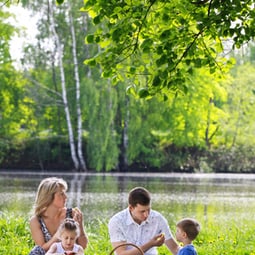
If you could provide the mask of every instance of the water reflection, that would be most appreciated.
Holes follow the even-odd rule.
[[[70,174],[62,173],[60,176],[66,180],[69,186],[68,195],[68,205],[73,207],[77,206],[81,208],[84,213],[84,218],[91,220],[96,218],[107,219],[116,212],[127,206],[127,198],[129,190],[136,186],[145,186],[152,194],[152,207],[159,210],[168,218],[170,222],[175,222],[176,218],[185,217],[187,216],[200,218],[206,221],[208,217],[215,219],[223,217],[231,217],[234,219],[246,217],[249,212],[254,211],[255,207],[254,195],[255,187],[255,175],[217,175],[161,174],[123,174]],[[5,211],[28,215],[32,207],[37,187],[42,179],[49,176],[56,176],[56,173],[38,174],[21,174],[1,173],[0,182],[0,211]]]

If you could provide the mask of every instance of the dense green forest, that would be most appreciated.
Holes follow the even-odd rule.
[[[0,81],[0,169],[27,169],[89,171],[138,171],[229,172],[255,172],[255,114],[254,110],[255,98],[255,47],[253,41],[255,33],[255,20],[254,1],[190,1],[186,0],[162,1],[132,1],[128,0],[120,1],[62,1],[58,5],[55,0],[29,1],[23,0],[16,3],[9,1],[1,1],[0,16]],[[31,18],[31,22],[36,22],[35,40],[24,45],[21,59],[15,60],[11,54],[11,43],[13,36],[22,35],[22,29],[18,25],[20,17],[16,17],[16,22],[10,22],[11,17],[16,14],[11,7],[17,4],[29,11],[36,19]],[[15,47],[20,46],[16,39]]]

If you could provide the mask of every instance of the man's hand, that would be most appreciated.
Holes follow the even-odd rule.
[[[153,240],[153,244],[155,244],[152,246],[158,246],[158,247],[162,245],[162,243],[163,245],[165,241],[165,237],[163,233],[160,234],[155,236],[152,240]]]

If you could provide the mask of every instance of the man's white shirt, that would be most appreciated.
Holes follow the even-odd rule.
[[[167,221],[163,215],[158,212],[154,210],[150,210],[149,216],[146,221],[142,222],[140,225],[134,221],[130,213],[129,208],[126,208],[113,216],[110,220],[108,226],[109,233],[111,242],[119,242],[124,241],[122,242],[132,243],[138,246],[140,246],[146,243],[150,240],[155,236],[164,233],[166,240],[173,238],[172,234]],[[143,254],[147,255],[154,255],[158,254],[157,247],[153,247]],[[132,248],[131,246],[127,248]]]

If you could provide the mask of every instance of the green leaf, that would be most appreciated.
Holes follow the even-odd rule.
[[[57,4],[61,4],[64,3],[64,0],[56,0]]]
[[[164,41],[165,39],[166,41],[171,33],[171,30],[169,29],[165,30],[161,33],[160,38],[160,40]]]
[[[128,94],[132,94],[130,95],[136,96],[135,86],[133,85],[128,86],[126,89],[126,93]]]
[[[200,68],[202,66],[201,61],[201,59],[199,58],[194,61],[195,62],[195,66],[198,68]]]
[[[112,33],[112,40],[115,42],[119,42],[121,33],[120,29],[116,28],[118,29],[115,29]]]
[[[90,34],[86,36],[85,41],[87,43],[94,43],[94,35],[92,34]]]
[[[162,55],[159,59],[156,60],[156,64],[158,68],[159,67],[168,62],[167,56],[166,55]]]
[[[103,71],[101,76],[105,78],[107,78],[111,77],[113,73],[111,69],[110,69]]]
[[[159,76],[160,75],[156,75],[153,80],[152,85],[153,87],[157,87],[161,85],[161,80]]]
[[[153,40],[149,38],[145,40],[144,40],[140,46],[141,49],[148,48],[152,46],[153,42]]]
[[[87,65],[92,66],[90,67],[96,66],[96,61],[93,57],[92,59],[88,59],[84,61],[84,64]]]
[[[93,19],[93,23],[96,25],[100,23],[101,19],[100,15],[97,16]]]
[[[146,88],[141,88],[140,90],[139,88],[138,94],[140,98],[145,98],[149,96],[150,94]]]
[[[135,66],[131,66],[129,71],[130,71],[131,74],[134,74],[136,71],[136,67]]]

